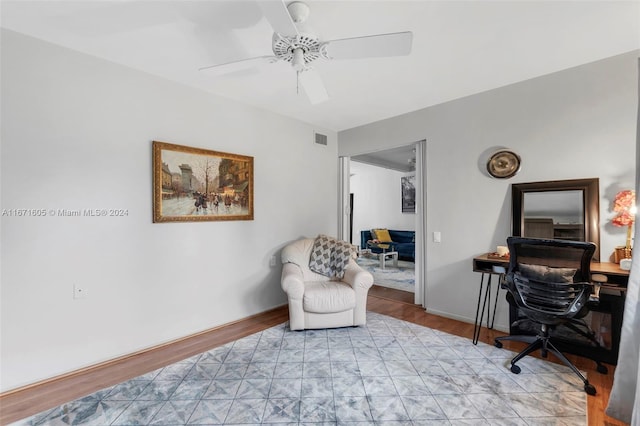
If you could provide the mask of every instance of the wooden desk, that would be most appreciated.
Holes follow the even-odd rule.
[[[606,349],[589,347],[569,340],[560,338],[556,343],[560,350],[597,359],[612,364],[616,364],[618,353],[624,306],[624,299],[628,283],[629,271],[620,269],[619,264],[607,262],[591,262],[591,274],[601,274],[607,277],[607,282],[602,285],[601,290],[599,307],[593,310],[594,315],[608,316],[607,322],[610,326],[609,335],[604,336],[608,341],[610,348]],[[500,268],[506,271],[509,265],[509,259],[489,257],[488,253],[473,258],[473,271],[482,273],[474,331],[474,344],[477,344],[477,336],[481,328],[486,305],[488,304],[486,322],[488,328],[493,328],[493,321],[501,285],[497,285],[493,307],[493,317],[490,322],[491,300],[491,275],[498,275],[501,280]],[[516,307],[510,306],[510,334],[523,334],[521,329],[516,329],[511,325],[519,318]],[[487,285],[484,289],[484,278],[488,275]],[[484,300],[480,317],[479,314],[484,292]]]
[[[619,264],[608,262],[592,262],[590,268],[592,274],[600,274],[605,275],[608,279],[607,284],[603,285],[603,288],[622,292],[626,292],[627,285],[630,271],[620,269]],[[509,258],[493,258],[487,253],[473,258],[473,271],[483,273],[496,273],[492,272],[495,266],[500,266],[507,269],[509,265]]]

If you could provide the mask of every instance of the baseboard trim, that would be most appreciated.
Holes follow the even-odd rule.
[[[463,316],[455,315],[451,314],[447,312],[427,308],[425,312],[442,317],[451,319],[470,324],[474,324],[475,323],[474,319],[468,318]],[[503,324],[499,324],[495,323],[493,329],[499,331],[509,333],[509,327]]]
[[[260,313],[160,344],[112,359],[0,393],[0,424],[6,424],[58,405],[69,400],[69,387],[76,387],[77,398],[121,382],[121,378],[128,375],[133,371],[138,371],[143,374],[173,363],[256,332],[255,330],[280,324],[288,319],[288,305],[285,304]],[[38,401],[30,400],[28,395],[35,393],[50,396],[44,404],[41,397]],[[61,399],[54,394],[63,388],[67,394]],[[82,379],[90,375],[99,378],[88,383]],[[112,373],[121,369],[121,375]],[[34,403],[39,406],[34,408]]]

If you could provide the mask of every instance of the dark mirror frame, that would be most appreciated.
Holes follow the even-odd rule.
[[[530,192],[564,191],[571,190],[579,190],[583,192],[583,203],[585,234],[585,240],[596,244],[596,250],[593,257],[593,261],[600,261],[600,232],[599,209],[599,178],[590,178],[586,179],[580,179],[536,182],[526,183],[512,184],[512,236],[521,236],[524,227],[523,202],[524,194]]]

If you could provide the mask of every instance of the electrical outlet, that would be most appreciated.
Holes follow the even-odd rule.
[[[433,241],[436,243],[440,243],[441,241],[441,232],[437,231],[433,232]]]
[[[276,256],[274,255],[273,254],[270,258],[270,266],[276,266]]]
[[[87,292],[86,287],[83,286],[79,284],[74,284],[73,289],[73,295],[74,299],[85,299],[87,296]]]

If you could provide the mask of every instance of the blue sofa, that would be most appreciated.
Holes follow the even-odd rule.
[[[397,251],[400,259],[411,261],[415,261],[415,231],[388,230],[393,242],[389,243],[393,251]],[[360,246],[362,250],[368,248],[366,242],[373,239],[370,230],[361,230],[361,241]],[[382,252],[382,249],[372,248],[372,252],[377,253]]]

